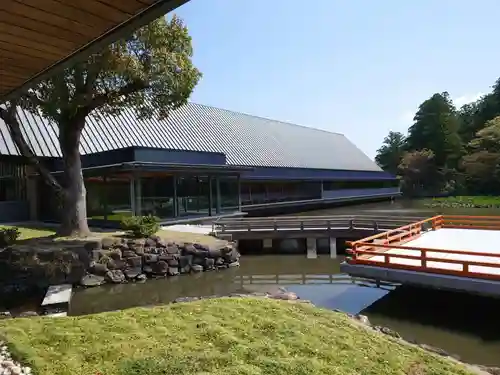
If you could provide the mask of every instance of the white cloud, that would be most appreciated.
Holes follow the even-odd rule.
[[[461,108],[464,105],[473,102],[477,100],[485,94],[483,93],[478,93],[474,94],[468,95],[463,95],[453,99],[453,101],[457,109]]]

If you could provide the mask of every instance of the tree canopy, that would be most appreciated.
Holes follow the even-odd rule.
[[[85,191],[79,151],[81,135],[88,116],[116,115],[126,108],[132,108],[141,119],[154,116],[167,117],[170,111],[185,104],[202,75],[192,63],[193,50],[188,30],[181,19],[175,16],[168,20],[163,17],[136,31],[128,37],[109,46],[99,53],[66,69],[61,73],[42,81],[18,99],[5,103],[0,109],[0,116],[6,123],[15,143],[23,156],[33,165],[48,184],[53,187],[62,203],[61,217],[62,223],[60,233],[66,235],[72,234],[83,235],[87,234]],[[59,132],[59,143],[64,163],[63,178],[59,180],[52,176],[32,151],[23,136],[16,114],[18,108],[42,115],[48,120],[57,125]]]
[[[406,137],[401,133],[396,139],[392,130],[384,140],[383,146],[377,151],[376,161],[384,170],[399,175],[403,181],[403,187],[406,193],[412,195],[452,193],[469,194],[500,194],[500,80],[499,78],[492,87],[492,91],[476,101],[465,105],[457,110],[447,92],[433,94],[419,106]],[[414,168],[422,160],[427,157],[426,168]],[[397,163],[398,169],[393,168]]]

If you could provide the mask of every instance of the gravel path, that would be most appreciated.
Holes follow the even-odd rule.
[[[4,342],[0,341],[0,375],[31,375],[32,373],[30,367],[23,366],[19,363],[13,360],[11,355],[9,352],[7,347]]]

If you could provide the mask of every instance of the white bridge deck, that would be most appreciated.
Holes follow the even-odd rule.
[[[450,250],[456,253],[447,253],[427,251],[427,257],[464,261],[487,263],[495,263],[499,264],[499,268],[470,265],[469,272],[473,272],[485,274],[500,275],[500,257],[487,256],[481,255],[459,254],[459,252],[470,252],[500,254],[500,231],[473,229],[466,229],[445,228],[434,231],[424,232],[416,239],[407,242],[402,246],[409,247]],[[464,265],[457,263],[452,263],[432,261],[427,261],[426,267],[447,270],[462,271]],[[417,259],[408,259],[393,257],[389,257],[389,263],[396,264],[414,266],[421,266],[421,261]],[[383,252],[392,255],[406,255],[421,256],[421,250],[405,249],[401,249],[388,249]],[[385,257],[382,255],[378,256],[371,256],[368,260],[375,261],[384,262]]]
[[[455,290],[478,294],[500,297],[500,217],[458,216],[440,215],[390,231],[351,243],[352,247],[349,251],[354,256],[341,265],[341,270],[352,276],[397,283],[418,285],[434,288]]]

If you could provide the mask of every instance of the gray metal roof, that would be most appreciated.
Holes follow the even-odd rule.
[[[234,165],[264,167],[294,167],[301,168],[380,171],[379,167],[343,135],[297,125],[193,103],[188,104],[172,112],[166,120],[138,120],[132,110],[126,110],[119,116],[101,116],[100,120],[89,117],[83,133],[80,152],[86,154],[133,146],[137,146],[196,151],[219,152],[226,154],[227,164]],[[51,157],[61,156],[57,138],[57,126],[38,116],[19,110],[18,114],[24,135],[36,155]],[[13,143],[5,124],[0,119],[0,154],[9,155],[18,155],[17,149]]]

